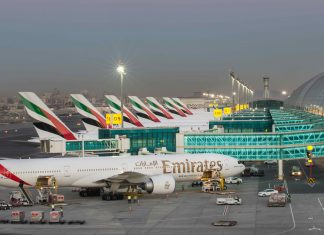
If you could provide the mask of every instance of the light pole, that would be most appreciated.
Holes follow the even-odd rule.
[[[232,95],[232,108],[234,114],[235,111],[235,98],[236,92],[233,92]]]
[[[241,83],[239,79],[237,77],[238,91],[237,96],[238,94],[237,98],[238,96],[237,100],[238,98],[238,108],[239,106],[238,111],[239,113],[240,111],[240,101],[241,103],[240,97],[241,93],[240,95],[240,89]]]
[[[123,116],[123,101],[124,97],[123,92],[123,82],[124,76],[126,73],[125,74],[125,69],[123,65],[119,65],[118,64],[117,71],[120,75],[121,85],[121,122],[122,120],[121,124],[122,122],[121,126],[122,128],[124,127]]]

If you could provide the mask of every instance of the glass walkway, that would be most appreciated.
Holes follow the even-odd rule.
[[[286,110],[270,110],[275,132],[261,133],[196,133],[183,133],[183,146],[177,146],[178,149],[182,149],[186,153],[217,153],[224,154],[235,157],[241,160],[272,160],[306,158],[306,147],[309,145],[315,146],[313,152],[315,156],[324,156],[324,121],[321,117],[298,110],[284,109]]]

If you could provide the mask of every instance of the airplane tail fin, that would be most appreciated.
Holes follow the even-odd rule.
[[[28,114],[42,124],[34,124],[36,131],[44,137],[48,138],[57,137],[65,138],[67,140],[75,140],[77,139],[73,132],[53,113],[47,106],[35,93],[31,92],[19,92],[20,98]]]
[[[121,103],[119,99],[116,96],[112,95],[105,95],[106,101],[109,106],[109,107],[113,113],[121,113]],[[143,127],[143,125],[136,116],[132,113],[130,111],[127,107],[123,106],[123,120],[134,125],[138,127]]]
[[[129,96],[130,102],[132,105],[134,109],[137,113],[137,115],[144,118],[149,119],[154,122],[160,122],[160,121],[152,111],[148,108],[145,105],[137,96]]]
[[[153,112],[155,114],[159,116],[164,117],[168,119],[173,119],[172,115],[157,101],[154,97],[146,97],[146,99],[150,108]]]
[[[72,100],[79,114],[80,114],[86,118],[82,119],[84,125],[87,131],[94,131],[99,129],[97,128],[107,128],[106,120],[105,119],[103,115],[98,111],[96,107],[95,107],[81,94],[71,94]]]
[[[174,103],[178,105],[182,111],[189,115],[193,115],[193,114],[185,104],[178,98],[173,98],[171,99],[175,102]]]
[[[174,102],[173,101],[171,98],[167,97],[163,97],[163,99],[167,108],[169,109],[169,111],[175,114],[179,115],[183,117],[186,117],[185,113],[184,113],[178,105]]]

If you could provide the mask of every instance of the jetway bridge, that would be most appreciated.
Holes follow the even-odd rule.
[[[180,133],[177,137],[177,151],[188,153],[219,153],[235,157],[241,160],[285,160],[302,158],[306,158],[306,147],[311,144],[314,148],[313,153],[316,157],[324,156],[324,121],[322,117],[304,111],[291,109],[277,110],[270,110],[268,114],[253,115],[253,112],[247,110],[241,117],[237,114],[219,123],[220,124],[233,125],[240,121],[242,126],[247,126],[247,122],[260,126],[260,116],[264,121],[268,119],[272,124],[272,128],[273,132],[268,132],[248,133],[244,132],[238,133]],[[227,124],[232,120],[233,124]],[[267,117],[271,115],[271,120]],[[250,117],[247,121],[246,117]]]

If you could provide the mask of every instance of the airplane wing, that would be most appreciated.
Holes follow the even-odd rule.
[[[141,173],[135,172],[123,172],[123,173],[112,176],[105,179],[100,179],[102,180],[95,181],[95,183],[103,183],[101,182],[114,183],[125,184],[129,183],[133,184],[137,184],[145,182],[148,178],[149,177]]]
[[[105,178],[105,177],[101,175],[92,176],[88,176],[78,179],[75,183],[74,181],[73,186],[75,186],[92,183],[99,184],[105,183],[110,184],[138,184],[146,182],[146,180],[150,178],[149,177],[143,174],[136,172],[125,172],[111,176]]]

